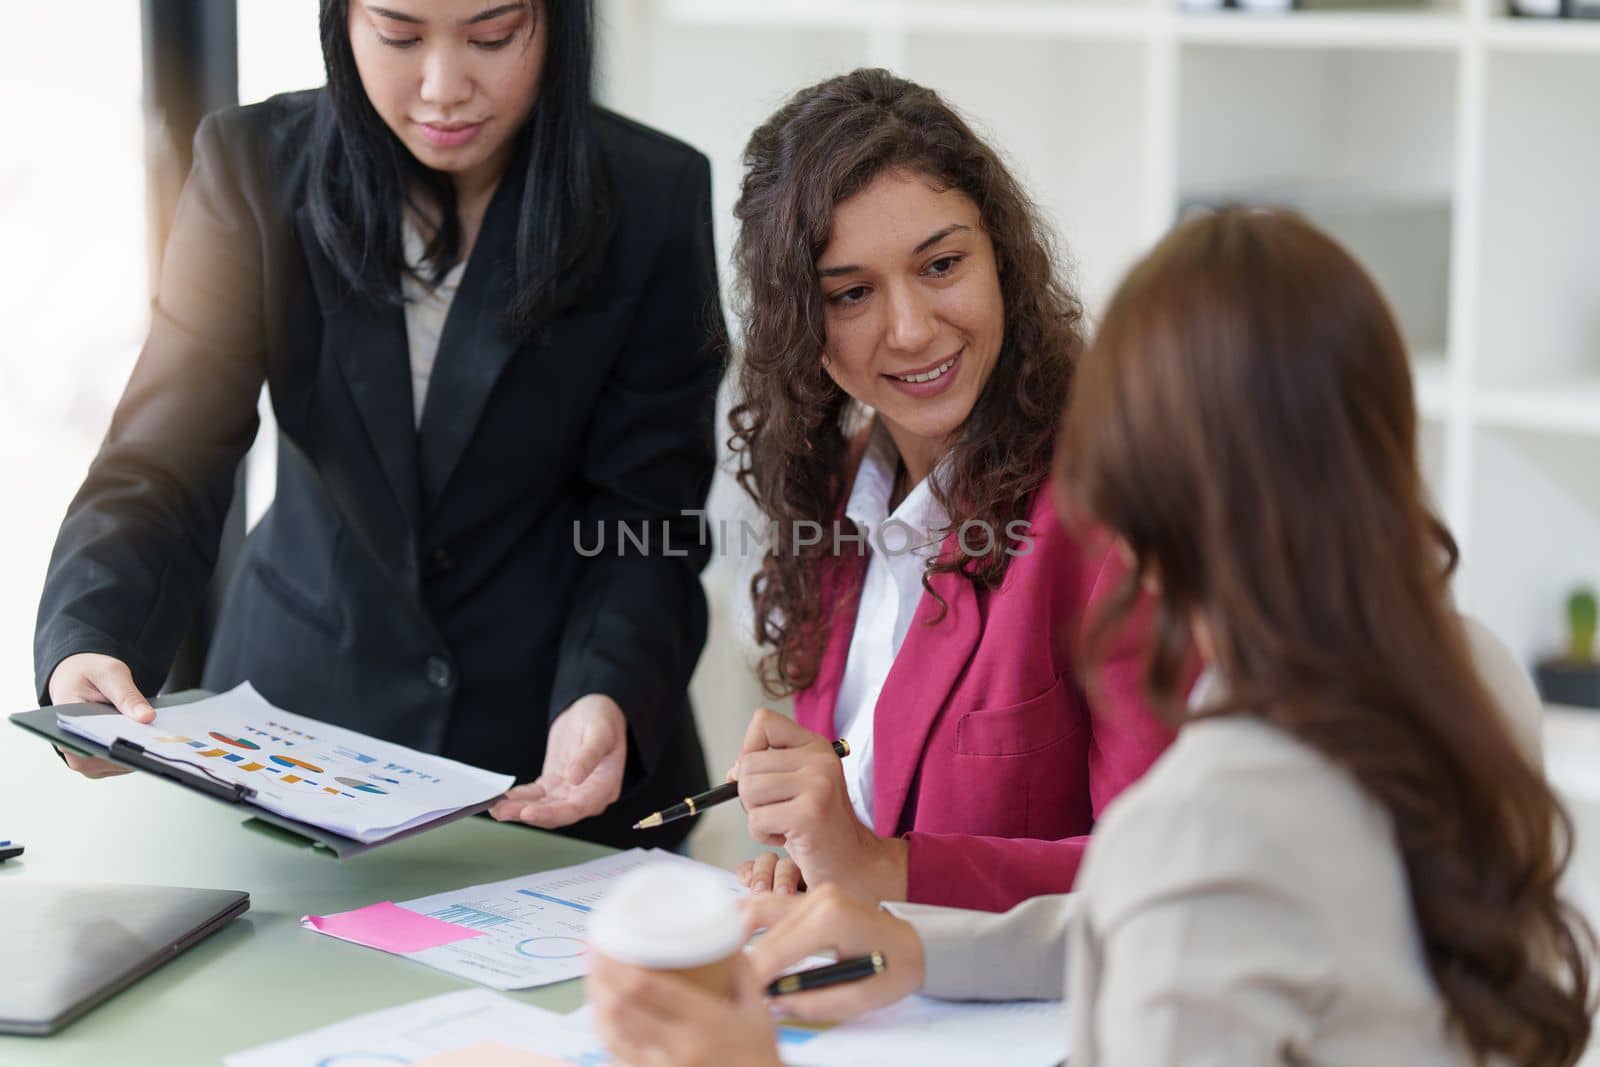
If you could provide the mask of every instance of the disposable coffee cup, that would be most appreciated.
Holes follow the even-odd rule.
[[[590,915],[587,934],[591,949],[615,961],[656,971],[673,972],[709,992],[730,998],[733,992],[733,964],[744,942],[743,923],[733,895],[722,880],[687,864],[663,862],[635,869],[622,877]]]

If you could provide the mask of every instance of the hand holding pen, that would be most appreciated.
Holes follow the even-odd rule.
[[[740,870],[741,879],[753,889],[763,889],[767,877],[774,892],[832,882],[871,901],[904,899],[906,882],[906,844],[898,838],[880,838],[857,817],[846,782],[845,769],[829,740],[768,709],[759,709],[753,717],[731,776],[737,781],[751,837],[762,845],[783,847],[789,863],[780,858],[761,859]]]
[[[924,960],[920,939],[911,925],[829,885],[807,895],[783,897],[770,894],[748,898],[745,904],[746,931],[766,930],[754,946],[734,959],[732,998],[700,987],[678,975],[624,964],[596,952],[585,985],[596,1030],[611,1053],[626,1062],[779,1064],[774,1028],[774,1010],[790,1018],[815,1022],[844,1020],[892,1003],[917,990],[923,982]],[[809,956],[830,951],[844,958],[837,964],[785,978],[784,972]],[[793,985],[812,987],[786,993]]]
[[[746,901],[746,928],[767,930],[754,946],[734,959],[732,997],[703,989],[675,974],[627,965],[596,953],[585,985],[597,1032],[611,1053],[626,1062],[779,1064],[774,1028],[774,1014],[814,1022],[845,1020],[894,1002],[921,987],[924,968],[922,946],[914,927],[831,886],[824,886],[802,897],[759,896]],[[845,958],[840,963],[794,976],[775,990],[770,985],[800,960],[829,950]],[[815,986],[824,974],[836,976],[854,971],[853,979],[786,994],[789,985]]]
[[[633,829],[638,830],[656,827],[685,818],[696,816],[708,809],[739,797],[739,785],[730,772],[729,781],[654,813],[635,823]],[[832,748],[841,761],[850,751],[848,743],[842,739],[832,742]]]
[[[799,897],[770,894],[749,898],[745,904],[747,928],[766,931],[746,953],[755,975],[785,1014],[804,1021],[838,1021],[896,1002],[920,988],[924,977],[924,954],[920,937],[910,924],[829,884]],[[800,984],[814,987],[791,992],[771,985],[783,979],[783,973],[806,957],[834,951],[842,961],[830,973],[851,972],[855,975],[841,984],[815,985],[823,972],[820,968]],[[875,967],[873,956],[884,962]]]

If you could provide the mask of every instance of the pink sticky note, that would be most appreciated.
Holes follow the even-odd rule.
[[[500,1042],[490,1041],[431,1057],[415,1063],[412,1067],[570,1067],[570,1061],[552,1058],[545,1055],[519,1049]]]
[[[410,953],[478,936],[483,932],[469,929],[399,907],[389,900],[351,911],[328,916],[307,916],[301,922],[313,929],[340,939],[398,954]]]

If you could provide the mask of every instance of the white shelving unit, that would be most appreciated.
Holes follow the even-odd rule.
[[[602,92],[612,106],[701,146],[713,159],[718,235],[725,262],[744,139],[790,91],[859,65],[884,65],[939,90],[1004,149],[1057,228],[1092,311],[1099,308],[1124,270],[1190,203],[1261,199],[1296,206],[1344,240],[1382,283],[1413,347],[1425,472],[1465,555],[1456,590],[1463,608],[1485,619],[1528,664],[1560,643],[1561,600],[1575,584],[1600,580],[1600,24],[1510,19],[1497,0],[1461,0],[1387,11],[1181,13],[1164,0],[1008,0],[984,4],[920,0],[606,0],[602,7]],[[712,505],[732,509],[736,495],[724,482]]]

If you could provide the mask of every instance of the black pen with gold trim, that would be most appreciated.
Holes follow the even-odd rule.
[[[738,783],[733,780],[691,797],[687,797],[681,802],[648,816],[633,825],[636,830],[656,827],[679,819],[697,815],[708,808],[736,798],[738,794]],[[842,759],[850,753],[850,745],[840,738],[832,743],[833,751]]]
[[[868,955],[841,960],[835,963],[781,976],[770,983],[765,989],[769,998],[825,988],[839,984],[867,979],[883,973],[887,966],[887,960],[881,952],[874,951]]]

